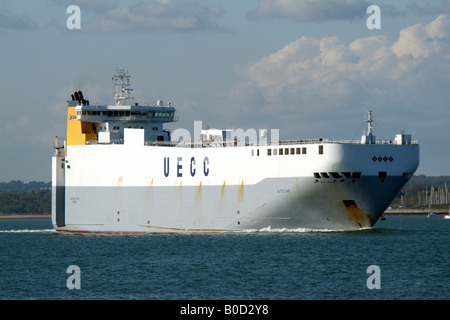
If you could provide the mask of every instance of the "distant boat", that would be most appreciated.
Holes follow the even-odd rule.
[[[435,213],[433,212],[431,212],[431,200],[430,198],[429,210],[427,216],[428,217],[434,217],[435,215]]]
[[[449,207],[449,213],[443,217],[445,218],[443,219],[450,219],[450,204]]]

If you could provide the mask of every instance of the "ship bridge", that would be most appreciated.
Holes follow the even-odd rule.
[[[128,128],[133,129],[144,129],[145,141],[170,141],[170,132],[163,128],[164,123],[174,122],[178,120],[175,114],[176,110],[170,103],[164,104],[162,100],[158,100],[155,106],[149,105],[145,106],[138,103],[129,103],[134,99],[131,93],[132,89],[129,88],[129,80],[130,76],[123,70],[117,69],[113,77],[113,83],[115,87],[114,99],[115,105],[90,105],[89,100],[85,100],[82,92],[78,91],[70,95],[72,99],[68,101],[67,140],[68,145],[99,143],[107,144],[112,143],[121,143],[124,139],[124,130]]]

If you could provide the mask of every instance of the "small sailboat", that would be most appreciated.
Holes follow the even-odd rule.
[[[450,203],[449,205],[449,209],[448,214],[444,216],[444,219],[450,219]]]
[[[429,205],[429,210],[427,216],[428,217],[434,217],[435,215],[435,213],[431,211],[431,201]]]

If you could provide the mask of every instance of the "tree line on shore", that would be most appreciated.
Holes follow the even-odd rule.
[[[51,182],[33,181],[25,183],[19,180],[14,180],[7,182],[0,182],[0,214],[10,214],[14,213],[23,214],[47,214],[51,212]],[[419,176],[414,176],[397,195],[391,204],[391,207],[414,208],[424,208],[443,209],[448,208],[450,201],[450,176],[430,177],[421,175]]]
[[[13,180],[9,182],[0,182],[0,214],[4,215],[7,214],[47,214],[51,212],[51,182],[32,181],[27,183],[25,183],[19,180]]]

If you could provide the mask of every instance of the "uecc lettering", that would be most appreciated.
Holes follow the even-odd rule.
[[[196,161],[195,157],[191,157],[189,161],[188,160],[189,166],[189,172],[192,177],[195,177],[198,171],[202,171],[201,170],[197,170],[196,165]],[[177,157],[176,160],[176,173],[177,177],[182,177],[183,175],[183,157]],[[164,175],[165,177],[169,177],[170,173],[170,157],[164,157]],[[206,155],[203,160],[203,168],[202,172],[205,177],[209,175],[209,159]]]

